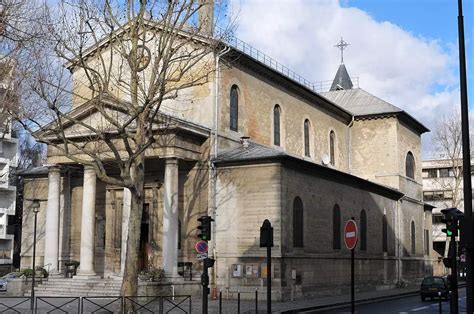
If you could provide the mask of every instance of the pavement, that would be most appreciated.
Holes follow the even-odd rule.
[[[272,313],[282,313],[286,314],[317,310],[343,307],[350,304],[350,295],[340,295],[338,296],[320,297],[312,299],[298,300],[282,302],[272,302]],[[419,294],[419,285],[387,290],[360,292],[355,294],[356,304],[360,304],[385,300],[401,298]],[[240,312],[237,300],[226,300],[224,296],[222,303],[222,313],[246,313],[244,314],[256,313],[254,300],[242,300],[240,304]],[[219,313],[219,300],[209,300],[209,313]],[[201,300],[193,296],[192,308],[194,313],[199,313],[201,310]],[[263,299],[258,301],[258,313],[266,313],[266,303]]]

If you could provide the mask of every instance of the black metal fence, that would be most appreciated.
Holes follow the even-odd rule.
[[[0,297],[0,314],[21,313],[64,313],[79,314],[88,313],[92,314],[98,313],[102,314],[107,313],[126,313],[130,312],[137,313],[157,313],[161,314],[170,313],[192,313],[191,295],[177,295],[175,296],[102,296],[80,297],[36,297],[32,309],[31,297]]]
[[[249,311],[253,312],[258,313],[259,309],[265,309],[265,301],[262,300],[259,304],[259,293],[262,293],[256,289],[254,292],[228,291],[227,294],[231,294],[233,297],[230,299],[223,297],[223,291],[219,292],[218,299],[218,313],[234,313],[238,314]],[[241,295],[245,294],[246,306],[246,310],[243,310],[241,304]]]

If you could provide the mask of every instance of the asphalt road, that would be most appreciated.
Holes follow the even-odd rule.
[[[356,312],[359,313],[414,313],[416,312],[421,313],[439,313],[439,302],[436,300],[433,301],[429,300],[422,302],[420,296],[416,295],[402,298],[382,301],[379,302],[356,305]],[[466,313],[466,293],[465,288],[459,289],[459,313]],[[308,313],[350,313],[350,307],[345,307],[336,309],[307,312]],[[449,313],[449,301],[442,301],[442,313]]]

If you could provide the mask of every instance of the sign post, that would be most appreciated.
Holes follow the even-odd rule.
[[[260,229],[260,247],[267,247],[267,313],[271,313],[271,249],[274,245],[273,240],[273,228],[269,220],[265,219]]]
[[[355,221],[353,216],[352,219],[347,221],[344,228],[344,242],[346,246],[351,252],[351,313],[355,313],[355,308],[354,277],[355,268],[354,265],[355,253],[354,251],[358,241],[358,234],[357,225]]]

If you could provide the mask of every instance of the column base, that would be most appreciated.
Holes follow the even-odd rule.
[[[77,274],[78,275],[73,276],[73,279],[100,279],[102,278],[93,271],[81,271],[79,270]]]

